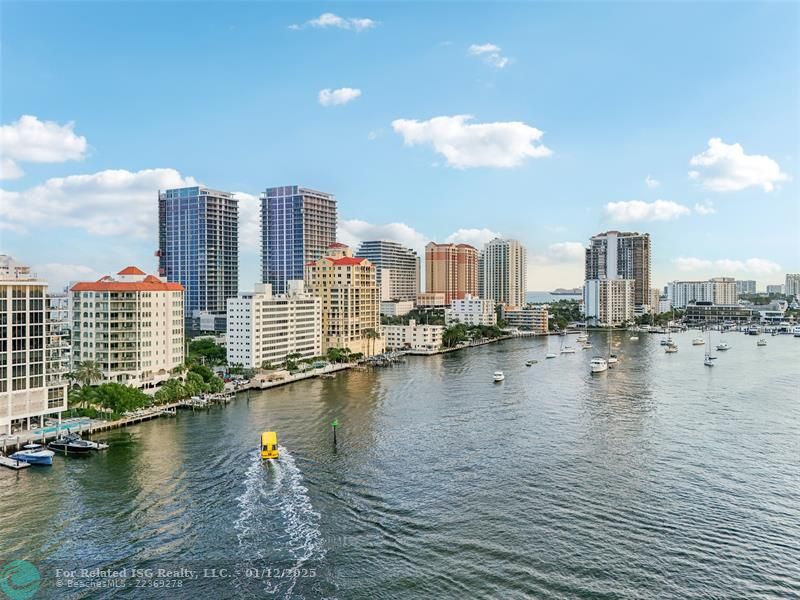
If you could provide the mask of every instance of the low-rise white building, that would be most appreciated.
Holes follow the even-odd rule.
[[[70,303],[72,311],[72,365],[74,370],[83,361],[97,361],[102,371],[104,381],[121,383],[136,387],[153,387],[169,378],[173,369],[184,363],[184,287],[178,283],[164,281],[154,275],[148,275],[133,265],[121,270],[115,277],[106,276],[95,282],[78,282],[70,288]]]
[[[514,327],[524,330],[544,334],[548,333],[548,321],[549,315],[547,306],[532,306],[520,308],[512,308],[504,310],[504,319],[510,327]]]
[[[380,305],[380,311],[382,315],[393,317],[402,316],[406,315],[414,309],[414,302],[407,300],[390,300],[388,301],[382,301]]]
[[[415,320],[411,319],[408,325],[392,325],[384,326],[383,330],[386,342],[386,348],[390,350],[403,350],[434,351],[439,349],[442,345],[442,337],[445,327],[438,325],[431,325],[417,324]]]
[[[483,299],[468,294],[462,299],[452,299],[450,308],[445,308],[445,322],[447,326],[458,323],[470,326],[492,326],[497,324],[497,318],[495,310],[495,303],[493,300]]]
[[[303,281],[289,281],[287,295],[272,295],[272,284],[257,284],[253,292],[241,293],[236,297],[227,299],[227,325],[226,342],[228,363],[241,365],[248,368],[262,368],[263,364],[275,365],[283,363],[288,355],[299,354],[303,359],[322,355],[322,310],[320,298],[305,292]]]

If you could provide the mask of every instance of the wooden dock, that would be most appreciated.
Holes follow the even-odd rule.
[[[10,458],[6,456],[0,455],[0,465],[16,470],[20,470],[31,466],[30,463],[25,462]]]

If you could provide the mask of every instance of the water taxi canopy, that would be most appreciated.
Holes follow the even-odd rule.
[[[276,432],[262,432],[261,437],[261,459],[277,459],[279,455]]]

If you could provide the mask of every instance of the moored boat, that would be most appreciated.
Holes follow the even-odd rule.
[[[728,350],[732,347],[731,346],[725,342],[720,342],[715,348],[719,351],[724,351]]]
[[[96,443],[81,439],[77,434],[70,434],[68,435],[59,437],[48,443],[47,448],[55,452],[62,453],[66,455],[71,454],[86,454],[98,449]]]
[[[495,371],[493,375],[493,378],[494,382],[500,382],[504,380],[505,378],[504,373],[501,371]]]
[[[54,452],[45,448],[39,444],[28,444],[23,447],[23,449],[11,454],[9,458],[29,463],[35,465],[52,465],[52,459],[54,455]]]
[[[668,345],[665,348],[665,353],[677,353],[678,349],[677,344],[673,343]]]
[[[767,345],[767,340],[764,338],[760,338],[757,342],[757,346],[762,347]]]
[[[639,339],[639,337],[635,335],[634,336],[630,336],[629,339],[631,341],[638,341]]]
[[[592,373],[597,373],[606,371],[608,368],[608,364],[605,358],[599,357],[593,357],[590,362],[590,369]]]
[[[705,340],[701,338],[694,338],[692,341],[692,345],[703,345],[705,344]]]
[[[556,358],[556,354],[554,353],[547,353],[545,357],[547,359],[549,359]]]

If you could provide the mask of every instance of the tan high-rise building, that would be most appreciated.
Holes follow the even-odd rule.
[[[585,280],[610,279],[626,279],[633,280],[635,305],[640,308],[647,306],[650,301],[651,275],[651,242],[649,233],[609,231],[593,236],[590,240],[590,245],[585,252]]]
[[[594,279],[585,281],[584,293],[585,315],[588,322],[593,325],[606,326],[617,326],[633,320],[634,314],[634,290],[635,282],[631,279]]]
[[[426,245],[425,253],[426,267],[426,293],[443,293],[445,297],[445,303],[449,306],[452,300],[462,300],[466,295],[477,296],[478,288],[478,250],[467,244],[439,244],[431,242]]]
[[[305,281],[311,295],[320,297],[322,314],[322,352],[332,348],[349,348],[351,352],[369,356],[383,352],[384,343],[380,333],[380,293],[376,280],[375,268],[368,259],[353,256],[351,249],[344,244],[334,243],[328,249],[327,256],[306,264]],[[370,331],[378,334],[377,338],[370,338]]]
[[[27,266],[18,263],[9,256],[0,254],[0,315],[3,325],[0,329],[0,408],[0,434],[12,434],[14,430],[30,430],[34,424],[42,426],[44,416],[58,414],[67,408],[66,396],[67,384],[59,372],[60,357],[63,352],[63,340],[58,331],[51,331],[47,298],[47,283],[36,278]]]
[[[136,387],[152,387],[169,378],[172,370],[184,362],[184,288],[180,283],[166,282],[129,265],[114,277],[106,276],[94,282],[80,282],[70,287],[72,314],[72,351],[73,369],[81,362],[89,360],[99,363],[105,381],[122,383]]]
[[[485,244],[481,253],[479,262],[482,271],[480,296],[508,307],[521,307],[525,305],[525,297],[527,278],[527,253],[525,248],[519,241],[496,238]]]

